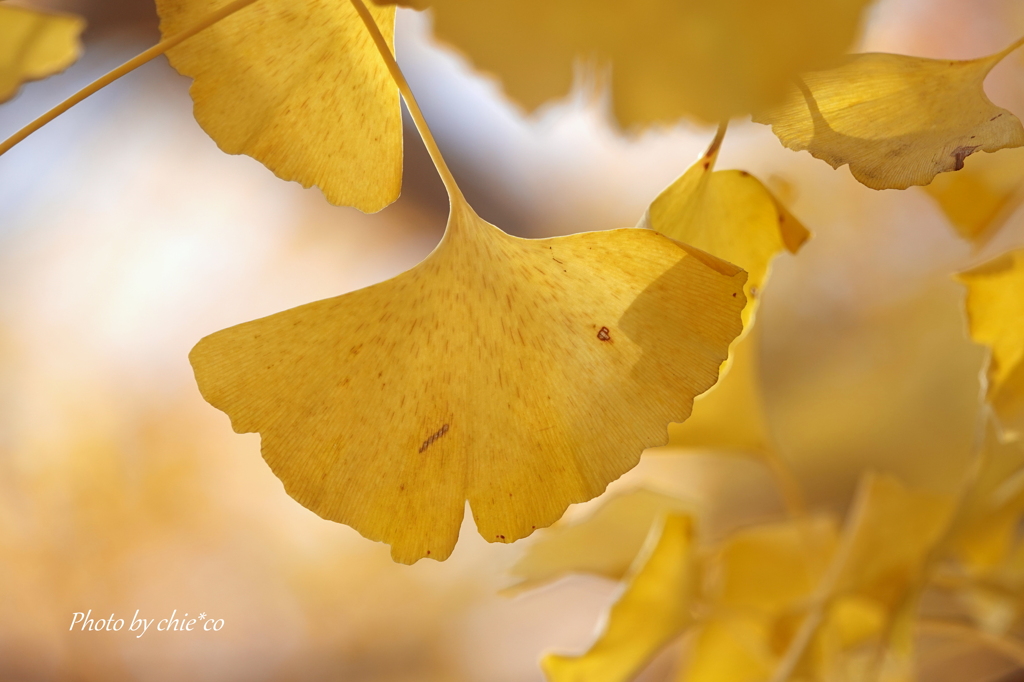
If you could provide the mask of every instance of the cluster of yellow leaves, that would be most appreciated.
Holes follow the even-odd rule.
[[[76,16],[46,13],[5,4],[0,6],[0,103],[14,96],[22,83],[43,78],[61,72],[77,60],[80,53],[79,37],[85,26],[85,22]]]
[[[745,273],[735,266],[641,228],[532,241],[516,239],[481,221],[451,185],[452,211],[445,238],[430,257],[407,274],[358,292],[305,306],[212,335],[199,343],[190,356],[204,398],[231,415],[235,430],[261,432],[263,455],[293,497],[325,518],[347,523],[368,537],[391,544],[395,560],[445,559],[454,548],[467,499],[484,538],[509,543],[555,521],[570,503],[589,500],[636,463],[643,448],[663,443],[665,423],[687,418],[693,397],[714,384],[730,343],[741,331]],[[357,159],[383,159],[378,142],[398,139],[397,91],[375,46],[355,9],[309,1],[296,5],[265,2],[246,8],[171,53],[175,66],[193,77],[197,117],[225,149],[250,153],[285,177],[314,170],[301,181],[320,185],[332,200],[377,209],[397,196],[397,183],[374,184],[380,176]],[[179,31],[211,8],[207,2],[161,0],[164,33]],[[368,15],[390,48],[393,8]],[[284,39],[288,26],[309,36],[299,49]],[[324,57],[340,43],[347,48],[343,62]],[[328,178],[315,173],[324,168],[353,175]],[[253,33],[266,38],[259,48],[250,40]],[[352,126],[337,126],[338,117],[351,117]]]
[[[363,291],[308,305],[211,335],[190,355],[203,396],[230,415],[235,430],[261,432],[264,456],[291,495],[317,513],[392,544],[395,559],[447,558],[454,546],[467,499],[481,533],[491,541],[511,542],[557,519],[569,503],[586,501],[635,464],[643,448],[660,444],[664,423],[688,418],[693,400],[726,373],[724,384],[697,402],[703,417],[670,432],[674,444],[708,445],[777,460],[757,392],[756,335],[744,334],[727,362],[729,344],[751,323],[775,253],[798,250],[809,234],[757,179],[742,171],[714,171],[724,126],[706,156],[652,203],[639,228],[537,241],[515,240],[478,218],[450,179],[393,59],[394,3],[258,0],[169,51],[173,66],[192,79],[196,118],[224,151],[251,155],[284,179],[320,187],[329,201],[375,212],[398,198],[403,161],[399,94],[403,92],[448,185],[453,207],[445,237],[433,255],[411,271]],[[408,5],[432,11],[438,35],[464,50],[480,68],[499,74],[510,94],[530,109],[568,92],[579,57],[611,70],[612,107],[623,126],[639,126],[691,116],[712,121],[752,112],[793,149],[805,149],[837,166],[848,162],[856,178],[875,189],[928,183],[938,172],[959,169],[971,152],[1024,145],[1024,130],[1014,116],[988,102],[981,87],[986,75],[1015,45],[991,57],[959,63],[871,53],[841,60],[869,0],[676,3],[648,0],[624,13],[620,5],[578,1],[477,4],[456,0],[408,1]],[[157,0],[164,35],[180,34],[229,4],[227,0]],[[1000,345],[993,363],[993,400],[1013,412],[1015,356]],[[724,443],[719,436],[738,403],[748,416]]]
[[[893,477],[868,474],[863,479],[842,532],[833,516],[820,515],[749,527],[704,550],[693,539],[692,521],[686,515],[668,511],[652,526],[646,550],[639,553],[625,581],[625,590],[610,610],[603,631],[588,652],[579,656],[549,655],[542,664],[550,680],[561,682],[610,682],[631,680],[664,645],[685,634],[690,644],[677,678],[689,682],[756,682],[770,678],[796,639],[809,640],[793,671],[802,680],[852,679],[875,663],[878,647],[891,640],[903,614],[913,607],[928,554],[943,535],[953,505],[950,498],[907,488]],[[596,538],[608,517],[597,514],[580,525]],[[642,497],[635,493],[615,500],[621,508]],[[565,566],[571,569],[571,556],[567,554]]]

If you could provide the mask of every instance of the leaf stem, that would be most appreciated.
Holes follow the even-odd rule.
[[[841,543],[835,553],[826,573],[823,577],[816,590],[804,619],[771,677],[769,682],[786,682],[790,679],[825,618],[825,613],[834,596],[835,591],[845,571],[857,537],[857,531],[864,522],[867,509],[867,489],[866,479],[862,479],[848,515]]]
[[[0,157],[35,132],[93,94],[127,74],[163,54],[174,47],[222,20],[252,4],[258,0],[236,0],[212,12],[192,26],[169,37],[88,85],[24,127],[0,145]]]
[[[787,512],[791,518],[805,518],[808,514],[808,506],[801,487],[792,470],[773,447],[763,449],[761,456],[763,462],[771,472]]]
[[[728,120],[722,120],[719,124],[715,135],[704,156],[705,159],[717,159],[717,155],[720,149],[725,136],[728,125]]]
[[[1024,45],[1024,36],[1015,41],[1006,48],[991,57],[995,63],[999,62],[1011,53]]]
[[[369,32],[396,85],[404,98],[410,114],[448,193],[452,208],[468,206],[441,153],[410,87],[389,46],[368,9],[362,0],[350,0]]]

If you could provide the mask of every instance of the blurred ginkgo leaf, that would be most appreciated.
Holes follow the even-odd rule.
[[[479,3],[473,0],[376,0],[423,9],[432,8],[436,35],[466,52],[478,68],[499,75],[509,96],[531,110],[549,100],[567,95],[572,84],[574,64],[578,59],[596,59],[598,68],[610,67],[614,114],[624,127],[674,121],[687,114],[712,123],[777,102],[795,74],[827,66],[842,55],[855,38],[861,14],[872,0],[782,0],[768,3],[757,0],[700,0],[685,3],[657,0],[624,5],[610,0],[526,0]]]
[[[1024,249],[1009,252],[956,276],[967,288],[966,304],[971,336],[978,343],[988,346],[992,350],[987,372],[988,382],[988,399],[995,410],[1007,437],[1017,438],[1024,434]]]
[[[577,523],[554,526],[544,531],[527,549],[510,571],[522,580],[514,589],[525,589],[552,580],[568,573],[590,573],[618,580],[622,578],[635,560],[651,528],[659,518],[667,513],[686,511],[690,505],[680,499],[661,493],[642,488],[630,492],[612,496],[587,518]]]
[[[626,589],[610,610],[606,624],[597,640],[587,652],[581,656],[549,655],[542,660],[542,667],[551,682],[620,682],[636,675],[661,647],[679,635],[692,622],[691,607],[697,584],[693,551],[693,523],[687,515],[669,514],[662,525],[653,528],[646,551],[638,556],[632,575],[628,576]]]
[[[785,146],[796,151],[806,150],[836,168],[848,164],[855,179],[872,189],[904,189],[913,185],[927,185],[939,173],[963,169],[965,157],[978,151],[990,152],[1024,145],[1024,128],[1012,113],[993,104],[984,93],[983,83],[990,70],[1020,44],[1016,44],[992,56],[966,61],[935,60],[894,54],[872,53],[853,55],[838,67],[802,74],[782,104],[755,113],[754,120],[769,125]]]
[[[653,653],[691,626],[696,630],[678,678],[685,682],[762,682],[775,674],[795,642],[801,647],[793,661],[795,678],[820,681],[835,679],[835,672],[856,665],[859,647],[866,642],[892,639],[901,645],[888,662],[890,678],[909,661],[910,651],[900,628],[913,613],[914,597],[923,581],[926,559],[946,528],[954,504],[947,496],[909,488],[891,476],[868,474],[863,477],[842,534],[835,520],[825,514],[747,528],[733,533],[709,553],[698,553],[694,570],[689,554],[668,552],[655,572],[643,569],[625,578],[624,597],[609,611],[604,633],[587,654],[577,657],[548,657],[545,666],[550,679],[560,682],[589,679],[622,682],[632,679]],[[658,615],[641,628],[631,609],[641,602]],[[697,615],[693,621],[674,610],[684,607]],[[804,635],[799,634],[809,621],[814,626]],[[692,571],[698,571],[694,592]]]
[[[983,573],[1006,561],[1018,539],[1017,529],[1024,514],[1024,440],[1004,441],[1000,438],[998,424],[991,418],[985,435],[983,465],[958,516],[956,531],[953,535],[951,545],[954,553],[971,572]]]
[[[939,204],[959,235],[969,241],[981,244],[996,234],[1005,222],[1019,206],[1024,196],[1024,147],[1004,150],[997,154],[983,154],[971,156],[959,172],[938,175],[925,189]]]
[[[317,0],[260,0],[167,52],[171,63],[181,73],[194,79],[191,91],[197,121],[226,153],[251,155],[283,179],[321,188],[330,203],[353,206],[367,213],[380,210],[398,198],[401,186],[403,142],[399,91],[350,1],[324,3]],[[224,4],[227,0],[156,0],[165,37],[188,28]],[[389,45],[393,39],[394,7],[370,9]]]
[[[84,20],[75,16],[40,12],[35,10],[4,4],[0,8],[0,103],[14,96],[22,83],[43,78],[61,72],[77,60],[81,51],[79,37],[85,26]]]
[[[741,332],[743,270],[649,230],[625,229],[538,240],[512,238],[479,218],[462,200],[454,200],[446,236],[431,256],[410,271],[369,288],[297,308],[213,334],[198,344],[190,356],[203,397],[230,415],[236,432],[261,432],[263,456],[295,499],[325,518],[349,524],[365,536],[391,544],[394,560],[408,563],[426,557],[445,560],[456,544],[467,498],[479,531],[489,542],[512,542],[556,521],[569,504],[589,500],[637,462],[643,448],[663,444],[666,423],[688,417],[694,397],[714,384],[730,343]]]

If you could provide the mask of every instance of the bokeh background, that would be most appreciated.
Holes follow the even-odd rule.
[[[280,181],[253,159],[223,155],[192,119],[187,82],[160,59],[110,86],[0,159],[0,680],[418,680],[540,681],[540,652],[584,649],[617,585],[594,577],[570,577],[537,592],[503,597],[511,567],[532,539],[510,546],[488,544],[477,536],[469,516],[451,560],[394,566],[387,549],[292,502],[260,457],[258,435],[234,435],[226,416],[201,401],[186,356],[198,338],[224,327],[377,282],[412,266],[435,246],[445,223],[447,200],[419,140],[407,125],[405,187],[398,203],[375,216],[328,205],[319,192]],[[922,190],[876,192],[803,153],[788,152],[765,127],[738,120],[727,135],[719,167],[748,169],[766,182],[815,235],[798,257],[780,257],[760,309],[764,393],[777,438],[815,507],[843,510],[860,471],[872,468],[896,473],[910,484],[948,491],[956,488],[970,449],[983,355],[964,335],[961,291],[949,274],[1024,241],[1024,216],[1014,215],[995,240],[978,250],[957,238],[934,200]],[[700,154],[714,132],[696,125],[622,134],[609,125],[601,94],[581,86],[572,96],[529,117],[502,98],[496,81],[473,72],[459,55],[430,40],[429,17],[401,10],[397,30],[398,57],[466,195],[483,217],[517,235],[542,236],[634,225],[652,199]],[[881,0],[868,17],[857,49],[965,59],[995,52],[1024,32],[1020,0]],[[764,469],[749,460],[665,453],[649,455],[611,489],[646,486],[687,497],[702,516],[704,540],[779,513],[780,502]],[[83,59],[61,76],[27,85],[15,100],[0,107],[0,136],[5,137],[62,98],[158,40],[156,13],[146,0],[53,0],[18,4],[77,12],[89,20]],[[205,614],[226,621],[221,632],[69,632],[73,613],[91,610],[93,618]],[[962,679],[967,669],[993,676],[1008,672],[1005,662],[979,658],[963,646],[925,648],[924,679]],[[1024,117],[1024,61],[1015,56],[999,66],[985,85],[994,102]],[[671,674],[668,656],[644,675],[650,681]],[[593,503],[570,508],[569,519],[587,514]]]

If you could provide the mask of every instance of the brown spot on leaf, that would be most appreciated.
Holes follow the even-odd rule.
[[[602,327],[597,334],[597,338],[602,341],[610,341],[610,330],[606,327]]]
[[[964,166],[964,159],[978,149],[979,145],[973,146],[960,146],[953,150],[952,155],[955,160],[954,170],[961,170]]]

